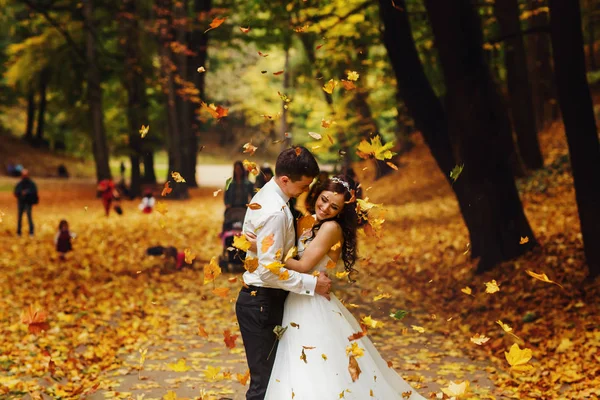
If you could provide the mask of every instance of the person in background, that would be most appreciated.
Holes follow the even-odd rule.
[[[59,260],[65,260],[65,255],[72,250],[72,245],[71,240],[77,237],[75,233],[70,232],[68,222],[65,220],[61,220],[59,224],[58,231],[55,236],[54,242],[56,247],[56,249],[59,254]]]
[[[253,196],[253,185],[248,179],[246,170],[241,161],[236,161],[234,164],[233,178],[225,194],[224,199],[226,209],[233,207],[245,207],[250,201]]]
[[[98,192],[99,191],[101,199],[105,212],[106,216],[108,217],[110,213],[111,205],[114,199],[118,198],[118,193],[115,188],[114,182],[110,179],[105,179],[100,181],[97,187]]]
[[[255,185],[254,183],[254,187],[255,193],[259,189],[263,187],[266,183],[270,181],[274,175],[273,171],[272,170],[268,165],[269,164],[266,164],[261,167],[260,172],[256,178]]]
[[[17,235],[21,236],[22,230],[22,217],[23,213],[27,214],[29,229],[29,234],[32,238],[34,234],[34,226],[32,214],[32,209],[33,205],[38,204],[39,200],[36,184],[30,179],[28,170],[24,168],[21,172],[21,179],[14,189],[14,195],[17,199],[18,205]]]
[[[143,213],[147,214],[152,213],[156,201],[150,189],[149,189],[145,191],[145,192],[141,202],[138,207]]]

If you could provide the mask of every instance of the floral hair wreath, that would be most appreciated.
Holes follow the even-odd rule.
[[[349,183],[340,179],[336,177],[334,177],[330,178],[331,181],[342,185],[343,186],[344,186],[349,193],[352,193],[350,187]]]

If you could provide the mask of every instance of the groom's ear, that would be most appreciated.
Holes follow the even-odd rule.
[[[284,175],[280,177],[280,180],[282,183],[287,185],[290,181],[290,178],[288,176]]]

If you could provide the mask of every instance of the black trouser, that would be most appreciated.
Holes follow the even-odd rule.
[[[250,287],[242,288],[236,303],[236,313],[246,353],[247,361],[250,372],[250,386],[246,394],[246,400],[260,400],[264,399],[269,380],[272,370],[277,348],[276,337],[273,331],[276,325],[282,325],[284,303],[288,292],[280,289]],[[252,296],[251,291],[256,291],[256,295]]]
[[[34,234],[34,226],[32,216],[32,205],[28,203],[18,202],[18,212],[17,233],[21,236],[22,228],[22,218],[24,211],[27,215],[29,227],[29,233],[30,235]]]

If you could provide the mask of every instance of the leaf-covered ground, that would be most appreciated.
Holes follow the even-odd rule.
[[[203,398],[244,398],[246,365],[240,337],[231,349],[226,346],[224,332],[239,336],[233,306],[240,284],[240,274],[222,274],[215,286],[231,288],[223,298],[212,293],[213,285],[203,285],[203,266],[222,249],[217,235],[222,219],[222,195],[207,189],[195,190],[190,202],[166,202],[167,214],[142,215],[134,202],[124,202],[124,215],[104,218],[93,185],[40,180],[41,204],[35,208],[36,237],[15,237],[15,203],[9,192],[0,193],[0,264],[2,268],[0,307],[0,397],[15,398]],[[374,184],[369,181],[370,170],[362,171],[365,193],[374,202],[382,204],[386,221],[381,237],[362,237],[360,244],[359,281],[355,286],[337,285],[338,297],[359,306],[350,310],[358,317],[370,316],[385,326],[368,331],[386,359],[425,396],[436,396],[453,381],[470,381],[466,398],[526,399],[591,398],[600,394],[598,285],[581,286],[585,271],[573,190],[562,132],[555,128],[542,136],[547,168],[519,184],[528,218],[543,248],[481,276],[474,275],[475,264],[468,256],[468,236],[451,193],[423,144],[401,159],[401,171]],[[162,258],[145,256],[146,247],[159,244],[191,249],[197,256],[194,269],[172,272]],[[62,262],[55,253],[52,239],[61,218],[67,219],[76,236],[73,252]],[[511,369],[505,355],[514,343],[532,351],[531,369],[521,373]],[[48,313],[45,322],[29,326],[22,322],[22,314],[30,308]],[[525,270],[546,275],[564,288],[532,278]],[[399,322],[388,315],[401,309],[410,313]],[[488,295],[485,283],[496,281],[500,291]],[[491,338],[480,346],[470,340],[477,334]],[[511,326],[512,334],[505,332],[496,320]],[[470,286],[471,296],[460,290]],[[389,294],[376,302],[375,296]]]

